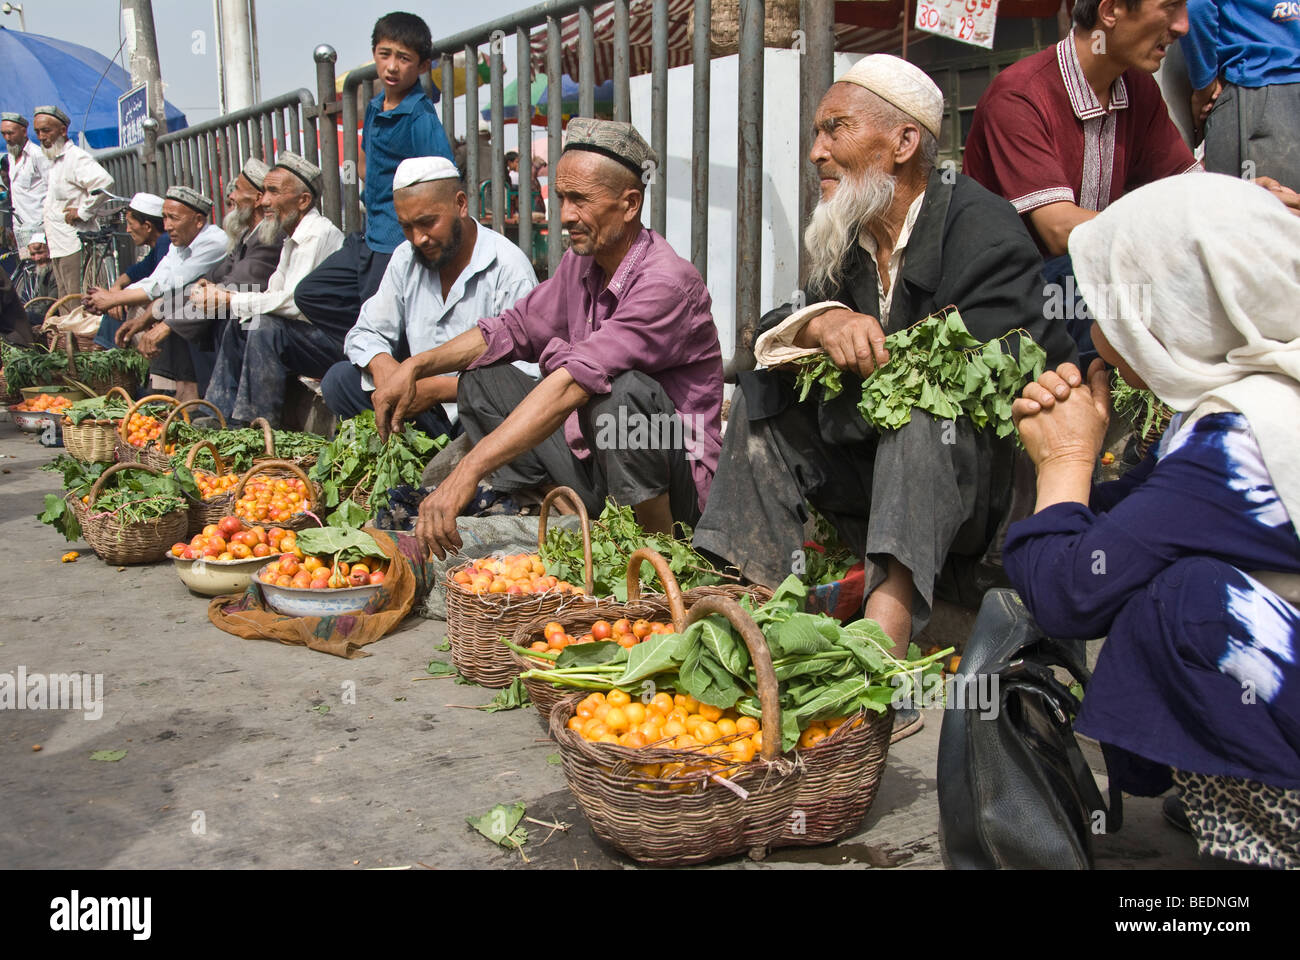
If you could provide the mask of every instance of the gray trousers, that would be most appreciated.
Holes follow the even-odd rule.
[[[1268,176],[1293,189],[1300,190],[1300,83],[1248,88],[1226,84],[1207,119],[1205,127],[1205,166],[1207,170],[1236,177]],[[1248,163],[1254,166],[1242,169]]]
[[[831,443],[822,435],[816,403],[791,403],[774,416],[750,420],[743,389],[736,389],[721,453],[707,507],[694,533],[695,546],[735,565],[746,578],[773,588],[798,567],[810,502],[835,528],[845,546],[866,560],[868,594],[886,578],[890,556],[908,568],[914,579],[913,637],[928,623],[935,596],[976,608],[981,595],[1001,579],[982,560],[996,536],[1010,498],[1015,448],[988,433],[975,431],[968,420],[942,421],[915,410],[909,424],[896,431],[887,431],[857,443]]]
[[[490,480],[496,489],[514,491],[554,484],[570,486],[579,494],[593,519],[602,510],[607,496],[620,506],[634,506],[667,492],[674,521],[692,524],[699,518],[698,496],[686,451],[681,444],[655,444],[619,428],[620,424],[643,422],[661,423],[677,414],[674,405],[658,382],[641,372],[629,372],[614,378],[610,394],[594,396],[577,413],[591,457],[580,461],[566,444],[563,428],[494,473]],[[457,399],[460,421],[473,444],[499,426],[536,386],[537,382],[506,362],[462,373],[459,379]]]

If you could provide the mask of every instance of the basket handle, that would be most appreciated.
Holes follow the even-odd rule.
[[[588,513],[583,501],[573,489],[567,486],[558,486],[546,495],[540,507],[538,533],[538,549],[540,553],[545,546],[547,521],[551,505],[556,499],[563,498],[576,508],[580,519],[583,544],[585,585],[586,596],[594,595],[594,575],[591,542],[591,527]]]
[[[735,600],[722,596],[708,596],[696,602],[687,615],[687,626],[714,614],[723,616],[736,628],[747,646],[757,677],[763,739],[761,755],[767,761],[773,761],[780,752],[781,736],[781,722],[778,686],[769,650],[762,632],[753,620]]]
[[[263,432],[264,442],[264,452],[266,456],[275,457],[276,453],[272,429],[268,421],[265,418],[259,417],[251,421],[249,427],[256,427],[260,426]]]
[[[161,476],[159,471],[144,464],[124,462],[115,464],[102,473],[92,486],[89,496],[89,502],[88,506],[93,507],[97,501],[99,495],[106,480],[112,475],[120,471],[131,469],[142,470],[156,476]]]
[[[265,460],[253,465],[241,478],[235,489],[234,499],[237,501],[242,498],[246,485],[252,476],[273,468],[286,468],[302,479],[314,503],[314,485],[303,470],[294,462],[286,460]]]
[[[224,416],[218,408],[210,402],[202,399],[192,399],[178,404],[171,410],[163,424],[162,430],[159,436],[159,440],[165,443],[170,426],[177,413],[181,413],[186,421],[190,422],[188,408],[196,406],[203,406],[213,411],[217,418],[222,430],[226,429],[226,421]]]
[[[115,385],[110,388],[104,395],[105,399],[115,394],[120,394],[122,398],[129,405],[133,402],[132,398],[128,392],[123,387]]]
[[[81,300],[83,294],[79,293],[71,293],[59,298],[47,309],[43,319],[43,323],[50,321],[59,310],[69,303]]]
[[[192,470],[197,455],[201,448],[207,447],[212,455],[218,476],[224,475],[228,472],[225,464],[221,458],[216,447],[209,440],[202,440],[192,446],[185,460],[185,468]]]
[[[64,348],[67,358],[68,369],[75,369],[74,364],[74,358],[77,351],[75,336],[71,330],[65,332],[64,341]]]
[[[131,418],[141,407],[150,402],[164,402],[175,406],[177,402],[174,397],[163,394],[152,394],[142,398],[131,406],[119,424],[118,432],[123,443],[127,443],[128,433],[128,425]]]
[[[626,578],[628,604],[641,599],[641,588],[640,574],[642,562],[645,561],[651,564],[664,587],[675,632],[681,633],[687,625],[687,614],[679,584],[672,572],[666,559],[659,553],[651,548],[645,547],[634,551],[629,560]]]

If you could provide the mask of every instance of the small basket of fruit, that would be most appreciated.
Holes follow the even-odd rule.
[[[112,387],[106,395],[75,402],[65,412],[63,423],[64,442],[69,454],[83,463],[113,463],[115,456],[118,424],[132,404],[132,399],[122,387]]]
[[[192,591],[208,597],[243,592],[259,568],[266,566],[273,556],[297,550],[294,533],[279,528],[249,527],[235,516],[222,516],[215,522],[206,524],[186,542],[176,542],[168,552],[183,583]]]
[[[380,547],[368,533],[351,527],[320,527],[300,532],[294,550],[284,553],[256,573],[254,577],[270,609],[287,616],[304,617],[340,616],[375,612],[387,602],[387,592],[384,586],[389,564]]]
[[[566,648],[607,640],[629,649],[649,637],[684,630],[686,612],[680,591],[665,559],[655,551],[644,549],[634,552],[628,567],[629,601],[624,604],[608,601],[567,607],[559,619],[535,618],[518,629],[508,646],[519,669],[528,672],[523,681],[544,729],[549,730],[549,713],[554,704],[570,693],[570,689],[547,682],[538,672],[552,669],[559,663],[566,666],[575,661],[581,650],[562,658]],[[643,600],[635,598],[634,582],[638,583],[642,561],[650,561],[668,588],[667,596],[657,596]]]
[[[163,421],[145,412],[145,408],[157,404],[167,405],[174,408],[177,404],[176,398],[163,394],[151,394],[133,403],[118,425],[118,438],[115,451],[117,461],[123,463],[144,463],[144,450],[162,434]],[[167,468],[168,464],[148,464],[160,470]]]
[[[185,460],[185,467],[191,471],[200,494],[201,500],[186,495],[190,502],[190,518],[189,533],[192,537],[209,524],[218,523],[231,512],[236,501],[234,490],[240,479],[240,475],[228,471],[215,445],[209,441],[205,440],[191,446]],[[204,448],[209,452],[214,464],[215,474],[195,468],[195,462],[198,455]]]
[[[552,502],[563,496],[577,509],[582,525],[585,555],[586,593],[581,593],[569,583],[547,575],[539,553],[477,559],[448,569],[445,579],[448,639],[451,645],[452,661],[458,672],[468,679],[486,687],[506,687],[523,668],[510,649],[501,642],[515,635],[518,629],[540,617],[554,618],[567,597],[584,607],[595,601],[583,600],[593,591],[590,527],[584,504],[571,488],[558,487],[547,495],[540,508],[538,542],[540,550],[545,541],[547,519]]]
[[[94,483],[82,508],[76,511],[83,534],[101,560],[115,564],[150,563],[159,561],[168,545],[185,535],[188,519],[188,508],[178,482],[143,464],[120,463],[107,468]],[[126,471],[140,471],[148,476],[118,479],[111,490],[105,490],[108,479]]]
[[[234,514],[250,523],[269,523],[293,530],[301,530],[321,524],[310,512],[320,501],[320,489],[296,463],[284,460],[260,460],[242,476],[234,487]]]
[[[140,461],[161,470],[168,469],[171,465],[171,457],[177,452],[175,443],[171,438],[171,428],[178,414],[183,418],[185,423],[190,424],[190,407],[206,407],[214,414],[223,431],[226,426],[226,421],[220,410],[210,402],[200,399],[192,399],[175,405],[168,413],[156,434],[146,442],[139,455]]]

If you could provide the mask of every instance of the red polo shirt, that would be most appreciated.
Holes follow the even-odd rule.
[[[1124,194],[1149,182],[1199,166],[1172,122],[1154,78],[1140,71],[1127,70],[1112,84],[1109,108],[1103,108],[1084,76],[1072,36],[1001,71],[980,100],[966,143],[962,172],[1012,202],[1042,250],[1043,246],[1026,215],[1033,209],[1065,200],[1087,210],[1101,211]]]

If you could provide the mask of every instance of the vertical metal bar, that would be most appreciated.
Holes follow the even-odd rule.
[[[800,62],[799,202],[798,223],[799,280],[801,287],[806,281],[809,268],[807,252],[801,239],[802,231],[820,198],[819,174],[809,159],[813,138],[812,128],[819,102],[833,81],[834,12],[828,5],[817,0],[801,0],[801,26],[806,46]]]
[[[274,163],[275,156],[282,147],[285,135],[282,111],[277,109],[271,115],[273,134],[269,148],[264,159],[269,164]]]
[[[434,97],[435,90],[433,82],[431,71],[421,75],[419,82],[422,90],[432,103]]]
[[[694,12],[693,59],[691,261],[701,276],[707,281],[708,268],[709,164],[711,67],[709,40],[711,17],[711,0],[695,0]]]
[[[492,196],[491,207],[493,228],[502,234],[506,233],[506,177],[504,155],[504,66],[502,48],[503,35],[494,32],[490,45],[491,87],[490,95],[491,151],[491,188]]]
[[[314,105],[300,103],[297,108],[301,141],[301,154],[313,164],[319,165],[320,161],[319,136],[319,127]]]
[[[454,105],[456,97],[455,92],[454,62],[452,53],[444,53],[441,58],[442,98],[442,123],[449,142],[454,149],[456,136],[455,132]],[[466,65],[466,79],[468,84],[470,78],[469,65]]]
[[[158,195],[162,193],[158,188],[159,181],[157,172],[158,162],[157,140],[159,123],[150,116],[142,122],[145,136],[145,145],[142,160],[144,168],[146,191]]]
[[[471,217],[481,218],[480,201],[479,150],[479,117],[477,71],[478,55],[476,46],[468,43],[465,48],[467,71],[472,63],[475,67],[475,75],[472,81],[467,77],[465,100],[466,171],[465,175],[468,191],[468,211]]]
[[[210,131],[204,135],[207,158],[207,166],[210,189],[215,192],[220,190],[219,181],[219,172],[217,150],[217,142],[215,134]]]
[[[320,158],[319,164],[323,177],[323,212],[336,226],[342,222],[337,126],[334,115],[336,91],[335,62],[338,56],[333,48],[323,44],[313,53],[317,63],[319,118]]]
[[[251,137],[249,154],[252,156],[260,157],[263,150],[263,135],[262,124],[265,119],[265,114],[250,119]]]
[[[595,66],[594,43],[594,26],[591,6],[585,6],[579,9],[579,106],[578,115],[584,117],[594,117],[594,80]]]
[[[651,228],[661,235],[666,233],[667,183],[668,50],[668,0],[654,0],[652,19],[652,52],[651,145],[658,158],[658,166],[653,172],[651,182]]]
[[[754,329],[759,315],[761,274],[763,105],[765,0],[740,0],[739,61],[737,230],[736,235],[736,331],[730,372],[752,368],[754,363],[753,350]]]
[[[283,113],[283,137],[282,150],[299,151],[296,105],[285,106]]]
[[[548,132],[548,186],[547,190],[548,228],[547,248],[548,274],[554,276],[563,253],[562,246],[561,205],[555,194],[555,180],[561,151],[562,99],[562,79],[561,42],[559,18],[552,16],[547,18],[547,60],[548,94],[547,126]]]
[[[273,120],[276,113],[272,111],[264,114],[261,119],[262,143],[262,150],[258,158],[268,162],[274,152],[277,135],[274,129]]]
[[[358,124],[358,100],[354,89],[349,89],[346,78],[342,98],[342,124],[344,132],[343,145],[342,206],[343,224],[341,228],[346,234],[360,230],[361,216],[361,204],[359,178],[359,151],[355,132]]]
[[[614,0],[614,30],[613,53],[614,88],[613,93],[613,114],[616,121],[630,122],[630,82],[629,78],[630,42],[630,24],[628,0]]]
[[[531,263],[532,257],[532,123],[533,106],[531,96],[531,53],[528,30],[522,26],[516,29],[517,79],[518,153],[518,245]]]

